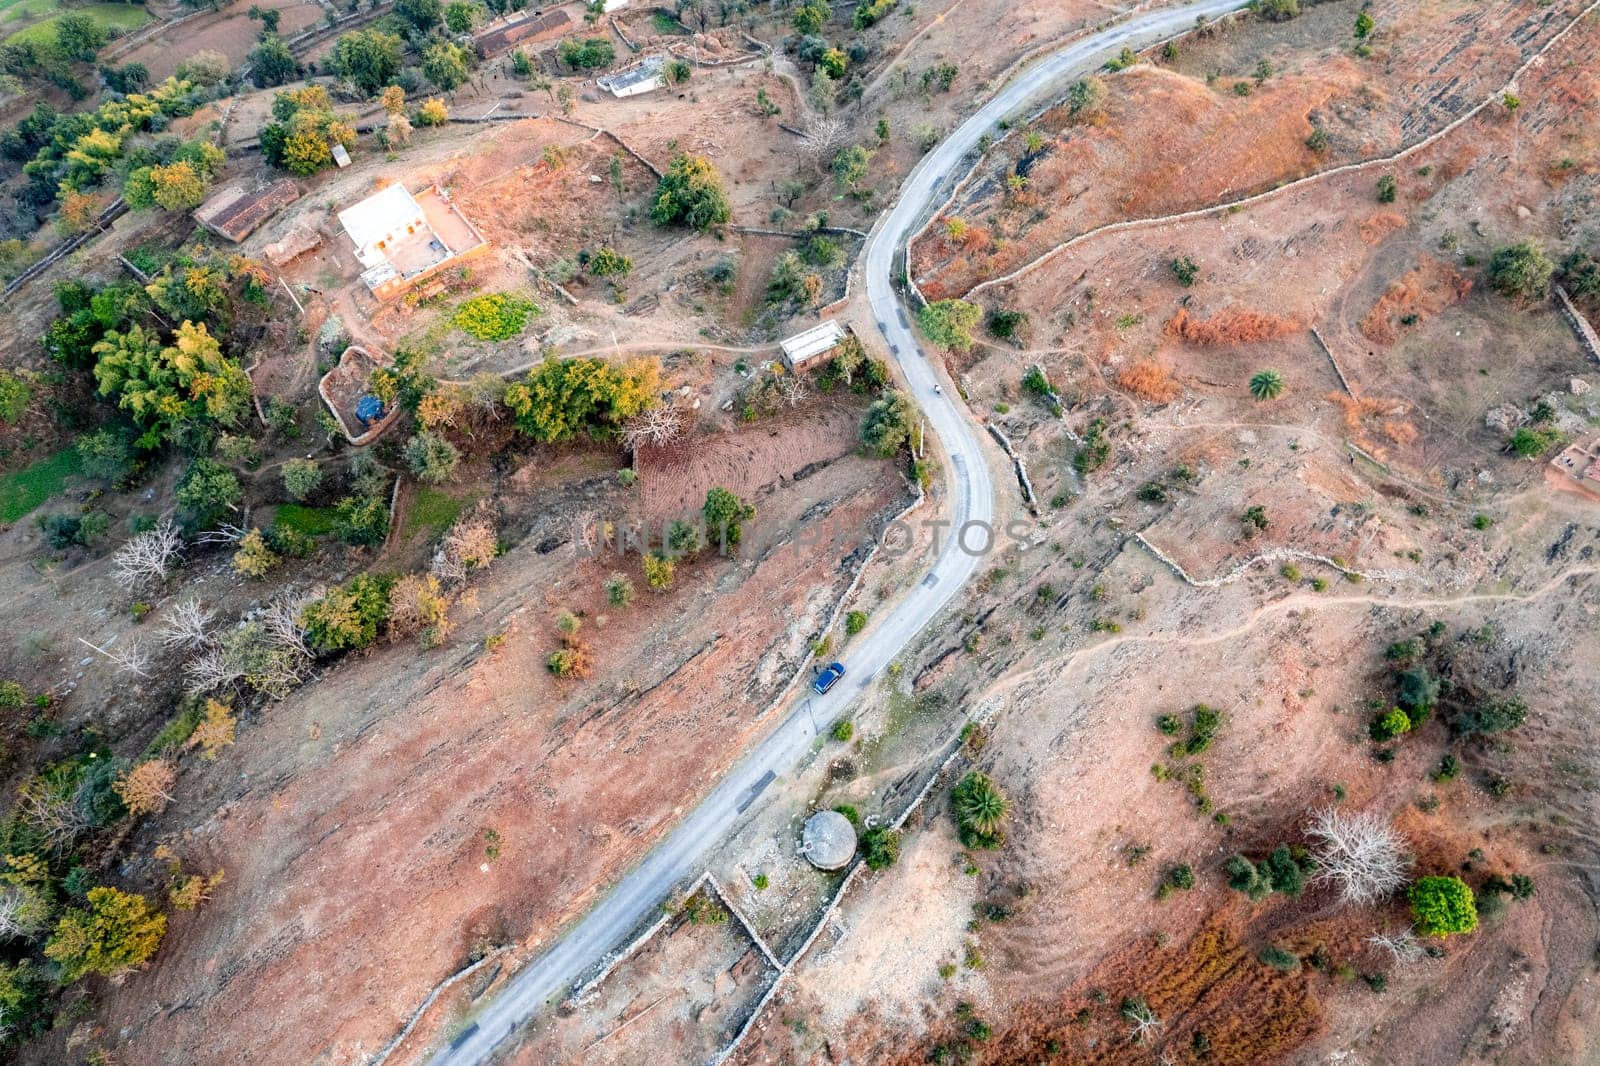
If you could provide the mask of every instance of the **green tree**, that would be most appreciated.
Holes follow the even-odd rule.
[[[615,62],[615,49],[609,39],[602,37],[579,39],[568,38],[562,41],[557,50],[557,55],[560,62],[573,69],[597,69],[609,67]]]
[[[910,400],[898,390],[889,389],[869,407],[862,424],[862,439],[869,451],[882,458],[891,458],[909,441],[915,412]]]
[[[1423,935],[1441,937],[1474,931],[1478,923],[1475,899],[1471,888],[1458,878],[1451,876],[1427,876],[1419,879],[1409,890],[1408,897],[1416,927]]]
[[[1407,713],[1399,708],[1394,708],[1386,713],[1375,718],[1369,726],[1369,734],[1374,741],[1384,743],[1410,731],[1413,724]]]
[[[952,789],[952,806],[956,816],[960,838],[964,847],[994,849],[1003,845],[1005,838],[1003,823],[1009,811],[1009,800],[987,775],[972,770]]]
[[[711,163],[702,157],[680,154],[673,159],[658,186],[651,210],[651,218],[660,225],[684,225],[703,231],[728,221],[731,216],[731,207],[720,177]]]
[[[659,552],[653,552],[641,557],[642,568],[648,586],[652,591],[663,592],[670,588],[675,575],[675,561]]]
[[[451,42],[441,41],[429,47],[424,54],[421,67],[423,75],[442,91],[450,92],[466,82],[471,76],[471,54],[464,48]]]
[[[1516,244],[1500,248],[1492,254],[1488,267],[1488,276],[1491,286],[1497,291],[1509,297],[1524,300],[1544,299],[1548,294],[1555,266],[1537,242],[1526,240]]]
[[[282,480],[286,491],[293,500],[304,500],[317,490],[322,480],[322,470],[314,460],[301,458],[287,460],[281,470]]]
[[[453,478],[461,457],[459,450],[442,434],[430,431],[423,431],[412,437],[405,447],[404,456],[413,473],[422,481],[431,484],[441,484]]]
[[[410,25],[418,35],[425,35],[441,24],[443,17],[443,0],[396,0],[393,13]]]
[[[57,17],[55,24],[55,44],[60,53],[68,59],[86,62],[92,61],[100,50],[106,45],[108,38],[106,31],[93,17],[85,13],[74,11],[67,11]]]
[[[1249,391],[1254,398],[1259,401],[1268,401],[1278,398],[1284,390],[1284,382],[1282,376],[1276,369],[1262,369],[1253,374],[1249,381]]]
[[[872,155],[867,149],[859,145],[852,145],[839,150],[832,163],[832,171],[837,186],[842,190],[853,193],[867,176]]]
[[[791,18],[791,25],[797,33],[804,35],[813,35],[819,32],[828,19],[830,12],[826,5],[816,0],[809,0],[795,9]]]
[[[400,72],[402,65],[402,42],[400,36],[373,29],[366,29],[344,34],[336,42],[330,61],[335,74],[348,80],[368,96],[372,96],[391,83]]]
[[[587,265],[588,272],[597,277],[614,276],[624,276],[631,272],[633,264],[631,259],[609,247],[602,247],[591,256]]]
[[[275,95],[272,108],[274,121],[261,129],[260,142],[263,153],[269,162],[300,175],[308,175],[333,165],[332,146],[337,143],[349,148],[355,143],[356,135],[353,128],[333,112],[331,100],[322,86],[310,86],[303,89],[281,92]]]
[[[727,488],[715,487],[708,491],[703,508],[703,516],[708,534],[713,543],[731,549],[737,548],[742,538],[742,523],[756,516],[756,510]]]
[[[153,166],[149,172],[152,198],[155,204],[168,211],[188,211],[200,205],[206,195],[208,183],[190,162],[181,160],[166,166]]]
[[[1369,13],[1364,10],[1359,12],[1354,24],[1354,36],[1358,39],[1364,39],[1375,29],[1375,22]]]
[[[659,390],[659,364],[654,360],[635,360],[616,368],[602,359],[547,359],[521,382],[507,387],[503,401],[514,415],[520,431],[543,443],[563,443],[582,435],[605,438],[616,433],[624,421],[656,404]]]
[[[87,892],[88,909],[72,908],[64,913],[44,950],[45,955],[60,965],[64,982],[70,983],[90,973],[111,977],[143,964],[157,951],[166,931],[166,919],[144,896],[107,887],[95,887]]]
[[[259,89],[282,85],[298,76],[299,64],[293,53],[279,37],[272,35],[263,38],[247,56],[252,81]]]
[[[970,348],[974,340],[972,331],[981,321],[982,309],[979,305],[958,299],[947,299],[929,303],[918,312],[918,323],[923,332],[933,343],[948,350],[965,351]]]
[[[477,4],[456,0],[444,8],[443,16],[446,26],[451,33],[459,35],[470,33],[481,19],[481,9]]]
[[[148,448],[162,441],[174,441],[187,423],[234,425],[248,408],[252,389],[248,378],[236,364],[222,355],[218,343],[202,324],[185,321],[179,328],[173,346],[162,346],[156,333],[135,325],[122,333],[110,332],[92,348],[96,358],[94,374],[101,395],[113,400],[147,431],[140,443]]]
[[[893,865],[898,860],[901,844],[901,833],[886,826],[875,826],[865,830],[861,835],[860,844],[864,862],[868,868],[875,871],[885,869]]]
[[[243,497],[243,493],[237,478],[232,471],[211,459],[201,457],[193,460],[176,490],[176,498],[191,526],[198,528],[212,526]]]

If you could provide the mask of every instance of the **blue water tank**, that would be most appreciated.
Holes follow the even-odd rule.
[[[369,394],[361,397],[358,401],[356,407],[356,415],[363,427],[369,426],[372,422],[381,420],[386,412],[383,402],[375,396]]]

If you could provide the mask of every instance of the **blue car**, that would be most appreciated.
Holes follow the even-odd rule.
[[[834,662],[825,668],[814,682],[814,691],[819,694],[826,694],[845,673],[845,669],[842,663]]]

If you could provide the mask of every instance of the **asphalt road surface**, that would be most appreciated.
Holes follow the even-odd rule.
[[[964,547],[958,532],[970,522],[992,527],[995,503],[990,473],[977,437],[948,388],[939,392],[936,371],[920,349],[892,283],[895,254],[982,136],[1049,90],[1060,92],[1067,77],[1090,71],[1124,46],[1143,47],[1189,28],[1199,15],[1214,16],[1241,6],[1240,0],[1205,0],[1141,15],[1097,34],[1082,38],[1027,67],[998,94],[928,153],[909,174],[895,207],[879,225],[865,253],[866,293],[872,312],[914,398],[947,453],[952,506],[942,548],[929,574],[889,613],[851,643],[844,676],[826,696],[803,689],[781,721],[645,859],[543,955],[525,967],[454,1042],[436,1053],[431,1066],[475,1066],[551,1000],[566,994],[585,971],[622,945],[678,886],[700,873],[703,857],[726,836],[766,787],[801,764],[819,732],[826,732],[882,670],[961,589],[981,561],[986,535],[976,526],[968,529]]]

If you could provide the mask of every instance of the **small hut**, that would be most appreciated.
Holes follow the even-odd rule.
[[[847,865],[856,854],[856,831],[849,819],[837,811],[825,810],[813,814],[804,825],[800,852],[813,866],[826,871],[838,870]]]

